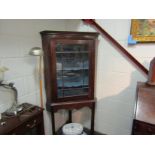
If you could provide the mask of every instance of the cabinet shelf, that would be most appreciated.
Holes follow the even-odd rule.
[[[65,87],[61,88],[63,87],[59,87],[57,88],[63,90],[76,89],[88,89],[90,87],[86,86],[81,86],[79,87]]]
[[[73,53],[77,54],[86,53],[88,54],[88,51],[56,51],[56,54],[75,54]]]
[[[57,69],[57,71],[76,71],[85,70],[89,70],[89,68],[66,68],[64,69]]]

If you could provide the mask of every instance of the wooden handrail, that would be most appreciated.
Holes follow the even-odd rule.
[[[122,46],[109,34],[100,26],[98,26],[100,25],[96,23],[95,20],[91,19],[83,19],[84,22],[88,24],[93,26],[94,27],[103,35],[115,46],[119,49],[124,56],[125,56],[136,66],[145,74],[148,76],[148,70],[137,60]]]

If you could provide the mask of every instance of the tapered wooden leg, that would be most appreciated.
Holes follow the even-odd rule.
[[[42,119],[40,124],[38,125],[37,132],[38,135],[44,135],[45,134],[44,130],[44,126],[43,113],[42,115]]]
[[[89,134],[93,135],[94,133],[94,124],[95,110],[95,104],[94,102],[91,110],[91,133]]]
[[[68,110],[69,119],[68,122],[71,123],[72,123],[72,110]]]
[[[55,117],[53,109],[51,112],[52,125],[52,130],[54,136],[56,134],[55,127]]]

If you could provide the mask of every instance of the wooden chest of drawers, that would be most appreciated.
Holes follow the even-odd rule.
[[[137,95],[136,100],[135,117],[133,123],[133,127],[132,134],[137,135],[151,135],[155,134],[155,86],[149,85],[146,83],[139,82],[137,86]]]
[[[135,120],[134,119],[133,128],[133,134],[136,135],[154,135],[155,133],[155,125],[150,124],[143,122]]]
[[[27,110],[23,111],[22,113],[17,115],[18,116],[10,117],[4,117],[0,122],[1,123],[0,128],[0,134],[3,135],[40,135],[44,134],[43,114],[43,109],[40,108],[36,106],[33,106]],[[4,124],[2,123],[3,121],[4,123]]]

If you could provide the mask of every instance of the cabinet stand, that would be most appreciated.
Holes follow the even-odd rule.
[[[55,124],[55,112],[56,112],[61,109],[65,109],[68,110],[68,114],[69,118],[67,122],[67,123],[71,123],[72,121],[72,110],[76,109],[80,109],[84,107],[89,107],[91,110],[91,125],[90,134],[93,135],[94,133],[94,124],[95,108],[95,100],[86,100],[84,101],[69,102],[57,103],[51,103],[53,104],[49,105],[47,105],[47,109],[49,109],[49,106],[50,106],[50,110],[52,119],[52,127],[53,135],[56,135],[57,131],[56,133]]]

